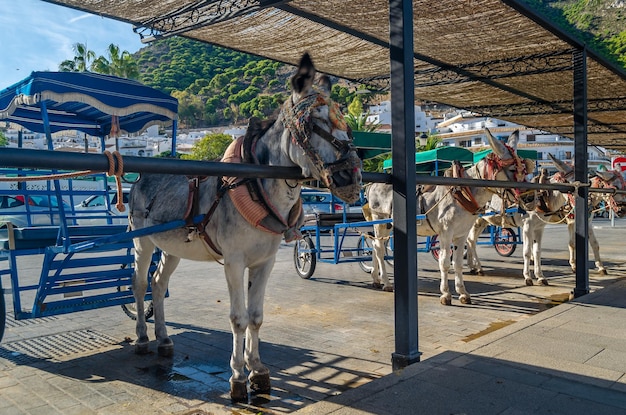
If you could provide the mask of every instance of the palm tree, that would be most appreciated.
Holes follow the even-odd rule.
[[[92,68],[94,72],[111,75],[132,79],[137,79],[139,75],[138,64],[128,51],[122,51],[121,53],[118,45],[110,44],[107,49],[108,58],[104,56],[98,57],[93,63]]]
[[[377,130],[380,126],[377,124],[367,123],[367,115],[363,111],[363,105],[359,97],[355,97],[352,102],[348,107],[348,114],[344,117],[346,122],[352,131],[373,132]]]
[[[425,137],[426,141],[424,144],[417,146],[416,151],[416,152],[420,152],[425,151],[436,149],[438,147],[439,147],[442,142],[442,139],[436,134],[432,134],[430,133]],[[422,138],[421,136],[420,139]]]
[[[95,52],[88,49],[86,44],[80,43],[75,43],[72,47],[75,54],[73,60],[66,60],[62,62],[59,66],[59,71],[80,72],[89,71],[96,57]]]

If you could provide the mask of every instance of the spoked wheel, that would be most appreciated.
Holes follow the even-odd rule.
[[[511,256],[515,252],[516,248],[516,234],[514,230],[510,228],[500,228],[495,231],[494,240],[494,247],[496,251],[500,256],[507,257]]]
[[[309,235],[304,235],[302,239],[297,240],[294,249],[294,265],[299,276],[304,279],[309,279],[314,273],[316,266],[315,244]]]
[[[436,261],[439,261],[440,248],[439,243],[438,237],[439,236],[435,235],[431,237],[430,238],[430,243],[429,250],[431,254]],[[464,246],[463,254],[463,258],[464,260],[467,256],[467,248],[468,247]],[[451,252],[450,258],[451,262],[453,258],[453,252]]]
[[[358,263],[360,267],[363,271],[367,273],[371,273],[373,269],[372,262],[374,254],[373,247],[370,239],[365,236],[361,236],[358,241],[357,248],[357,256],[370,256],[372,260],[367,260],[359,261]],[[391,256],[391,251],[389,245],[389,238],[385,243],[385,256]],[[388,264],[393,267],[393,259],[384,259]]]
[[[133,320],[137,320],[137,310],[136,305],[133,301],[133,303],[123,304],[121,306],[122,309],[127,316]],[[153,305],[152,301],[148,300],[149,301],[144,301],[144,311],[145,319],[147,320],[153,316],[154,312]],[[127,290],[131,291],[133,287],[129,286],[122,287],[118,285],[118,291]],[[127,264],[123,264],[120,268],[126,268]]]

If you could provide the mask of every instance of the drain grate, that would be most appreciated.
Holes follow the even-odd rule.
[[[97,350],[103,347],[119,344],[118,340],[110,336],[91,330],[78,330],[73,331],[3,344],[0,348],[0,357],[16,364],[23,364],[38,360],[47,360],[79,353]]]
[[[49,317],[44,317],[32,318],[20,320],[15,320],[13,313],[7,313],[6,318],[6,322],[5,327],[9,328],[22,327],[49,322],[57,321],[58,317],[53,316]]]

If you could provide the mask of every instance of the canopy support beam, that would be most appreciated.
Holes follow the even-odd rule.
[[[574,135],[575,161],[574,170],[575,176],[574,180],[580,183],[586,183],[588,179],[587,150],[588,146],[587,135],[587,54],[585,47],[580,50],[575,51],[573,55],[574,69],[573,91],[574,111],[573,117],[574,121]],[[580,186],[574,194],[575,198],[575,225],[576,283],[572,294],[575,298],[589,293],[588,244],[587,240],[589,220],[589,214],[588,197],[589,191],[587,186]]]
[[[416,222],[416,180],[414,160],[407,156],[415,153],[413,50],[413,17],[412,0],[391,0],[390,5],[390,43],[392,114],[392,161],[394,168],[392,174],[393,198],[394,268],[395,340],[395,351],[392,355],[392,369],[397,370],[419,361],[421,354],[418,350],[417,287],[417,257],[415,249],[417,245]]]

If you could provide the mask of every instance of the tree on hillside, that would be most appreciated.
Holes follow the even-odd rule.
[[[75,54],[74,58],[71,60],[66,60],[62,62],[59,66],[59,71],[70,72],[83,72],[91,70],[92,65],[95,59],[96,59],[96,55],[94,51],[88,49],[86,44],[80,43],[75,43],[72,47]]]
[[[170,94],[175,98],[178,99],[178,116],[182,128],[194,128],[198,127],[203,119],[204,109],[204,104],[199,96],[191,94],[187,91],[174,91]]]
[[[221,158],[229,144],[233,141],[230,135],[219,133],[208,134],[198,141],[193,145],[191,154],[181,156],[182,159],[197,160],[215,160]]]
[[[621,65],[626,69],[626,31],[623,31],[618,34],[612,37],[608,40],[608,47],[612,54],[616,56],[616,58]]]
[[[101,56],[94,60],[92,67],[94,72],[116,76],[129,79],[138,79],[139,75],[138,65],[132,55],[127,51],[121,51],[118,45],[110,44],[107,49],[107,57]]]

